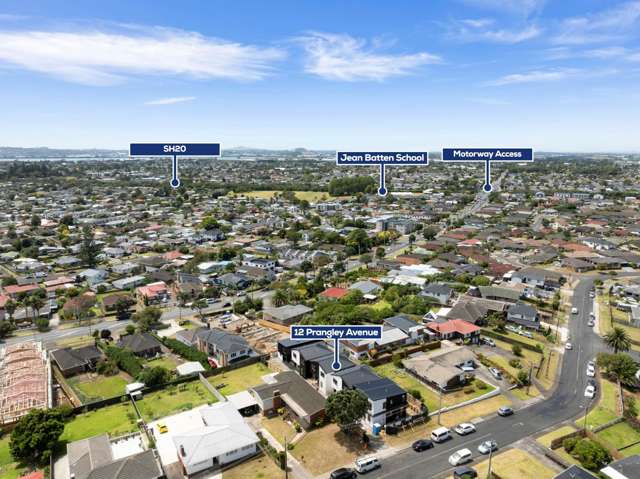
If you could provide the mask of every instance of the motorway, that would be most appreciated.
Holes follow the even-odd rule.
[[[448,457],[458,449],[467,448],[473,452],[473,463],[482,461],[488,457],[478,453],[477,446],[485,440],[493,439],[501,446],[506,447],[526,437],[534,435],[561,422],[584,416],[586,405],[590,408],[597,403],[598,396],[592,400],[584,398],[584,390],[586,386],[586,363],[598,353],[606,349],[603,342],[587,324],[590,313],[593,309],[593,300],[588,297],[595,278],[580,279],[574,291],[572,306],[578,308],[579,314],[573,315],[569,323],[570,334],[573,350],[565,352],[557,387],[552,396],[544,401],[517,411],[511,417],[503,418],[496,415],[476,423],[477,432],[470,435],[461,437],[452,432],[453,438],[443,444],[436,444],[434,448],[420,453],[414,452],[410,447],[386,459],[381,460],[382,468],[367,475],[373,478],[429,478],[444,477],[454,469],[448,463]]]

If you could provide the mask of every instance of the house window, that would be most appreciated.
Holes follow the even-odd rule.
[[[338,382],[337,378],[333,378],[333,385],[337,387],[339,383]]]

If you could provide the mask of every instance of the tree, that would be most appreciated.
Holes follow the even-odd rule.
[[[153,326],[158,323],[162,314],[161,310],[156,307],[145,307],[143,310],[136,313],[132,316],[132,320],[136,323],[139,331],[142,332],[147,332],[151,330]]]
[[[524,370],[520,370],[517,375],[517,380],[519,385],[521,386],[525,386],[529,384],[529,374],[528,372]]]
[[[131,335],[135,333],[135,326],[131,325],[133,324],[128,324],[125,329],[126,333],[126,334]]]
[[[275,307],[280,307],[285,305],[288,304],[288,297],[284,289],[277,289],[274,294],[272,298],[272,302]]]
[[[599,443],[588,438],[584,438],[577,441],[573,446],[569,452],[571,456],[579,460],[582,465],[586,468],[595,471],[599,470],[611,461],[612,459],[608,451]]]
[[[54,409],[33,409],[25,416],[20,419],[13,430],[11,435],[9,447],[12,455],[15,460],[35,465],[45,465],[48,461],[57,442],[64,429],[64,418],[60,410]]]
[[[429,241],[434,239],[439,231],[435,228],[430,226],[430,227],[423,228],[422,232],[423,234],[424,239]]]
[[[614,350],[614,355],[621,351],[624,352],[629,351],[631,344],[629,336],[626,330],[617,326],[605,334],[604,341],[608,347]]]
[[[369,405],[367,397],[360,391],[356,389],[344,389],[330,395],[326,404],[326,412],[329,418],[335,422],[342,430],[347,430],[355,424],[366,415]]]
[[[141,382],[148,386],[153,386],[163,384],[168,382],[170,378],[170,372],[165,368],[161,366],[153,366],[155,367],[146,368],[139,374],[137,379]]]
[[[519,357],[523,356],[522,355],[522,347],[518,344],[513,344],[512,346],[512,350],[513,354]]]
[[[5,309],[6,313],[8,316],[10,321],[13,322],[13,315],[15,312],[17,308],[17,304],[13,299],[9,299],[5,304]]]
[[[91,267],[95,267],[98,262],[98,256],[101,251],[100,245],[95,242],[93,232],[89,226],[85,226],[83,229],[83,237],[79,252],[79,256],[86,266]]]
[[[48,330],[49,328],[49,320],[46,318],[36,318],[35,323],[36,327],[39,332],[44,332]]]
[[[377,246],[375,253],[375,257],[378,259],[382,259],[385,257],[386,253],[385,248],[381,246],[379,246],[378,248]]]
[[[604,369],[614,380],[619,381],[625,384],[635,384],[635,374],[639,367],[632,357],[627,354],[620,353],[616,354],[600,353],[596,359],[598,366]]]
[[[124,296],[119,298],[116,302],[115,306],[116,312],[116,316],[119,320],[128,316],[128,312],[130,307],[135,303],[133,299],[127,296]]]
[[[14,328],[13,324],[9,321],[0,321],[0,339],[2,339],[8,337],[12,332]]]

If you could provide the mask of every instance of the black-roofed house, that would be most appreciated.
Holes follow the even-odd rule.
[[[300,340],[296,339],[290,339],[286,338],[278,341],[277,348],[277,352],[278,356],[285,364],[289,365],[293,365],[292,358],[292,351],[307,345],[320,342],[322,340],[314,339],[304,339]]]
[[[308,344],[292,351],[292,362],[297,372],[305,379],[317,379],[319,374],[318,363],[319,360],[329,357],[333,358],[333,352],[328,346],[321,342],[319,343]]]
[[[556,475],[553,479],[598,479],[598,477],[587,471],[581,467],[576,465],[572,465],[572,466]]]
[[[254,387],[248,390],[256,400],[264,415],[271,415],[281,408],[285,407],[303,428],[308,429],[313,426],[315,422],[324,418],[325,410],[325,398],[306,381],[292,370],[276,374],[273,378],[274,382]]]
[[[600,471],[605,477],[612,479],[635,479],[640,478],[640,454],[637,454],[615,461],[611,463]]]
[[[96,364],[102,357],[102,352],[94,345],[76,349],[66,348],[55,350],[50,353],[51,359],[55,365],[59,368],[63,375],[66,377],[92,370],[94,369]]]
[[[139,333],[136,334],[121,336],[117,344],[117,346],[121,348],[130,349],[135,355],[143,357],[152,357],[161,353],[161,344],[158,340],[148,333]]]
[[[527,328],[538,330],[540,327],[540,318],[537,310],[533,306],[523,303],[517,303],[510,306],[507,311],[507,321],[515,323]]]
[[[115,457],[107,433],[67,444],[67,454],[70,479],[157,479],[163,477],[164,473],[152,449],[145,450],[122,457]]]
[[[420,296],[431,298],[435,299],[439,304],[443,305],[447,305],[451,299],[453,294],[453,289],[447,285],[435,283],[430,283],[420,292]]]
[[[243,337],[220,329],[214,328],[210,329],[206,328],[200,328],[194,337],[196,348],[209,356],[210,361],[214,360],[217,367],[224,367],[235,362],[254,356],[257,354]]]
[[[384,319],[383,321],[386,326],[392,328],[396,328],[404,333],[409,337],[403,341],[407,344],[413,344],[425,339],[426,329],[424,325],[416,322],[403,315],[397,315]],[[384,337],[384,331],[383,333],[383,339]]]

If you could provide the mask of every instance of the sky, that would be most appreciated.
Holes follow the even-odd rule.
[[[220,142],[224,148],[237,147],[431,151],[446,147],[532,147],[539,151],[599,152],[640,150],[640,1],[588,0],[379,0],[231,0],[139,0],[76,2],[65,0],[4,0],[0,5],[0,100],[4,111],[0,123],[0,146],[127,149],[129,142]]]

